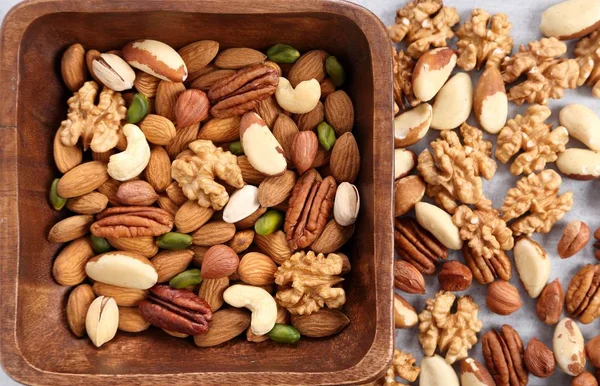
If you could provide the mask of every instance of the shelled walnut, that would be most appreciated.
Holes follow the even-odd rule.
[[[598,30],[590,35],[581,39],[577,44],[574,53],[577,62],[579,66],[579,76],[577,82],[578,86],[586,85],[592,87],[592,94],[596,97],[600,97],[600,31]]]
[[[407,104],[413,107],[418,105],[422,102],[416,98],[413,91],[412,78],[415,61],[402,50],[400,49],[396,51],[395,47],[392,44],[393,74],[393,81],[394,99],[400,110],[405,110]]]

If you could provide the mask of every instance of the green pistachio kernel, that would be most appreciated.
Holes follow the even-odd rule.
[[[300,338],[300,334],[298,330],[294,327],[289,325],[276,323],[273,328],[268,334],[270,339],[276,342],[290,344],[296,343]]]
[[[187,234],[175,232],[169,232],[157,238],[156,241],[157,246],[163,249],[170,250],[177,250],[184,249],[191,245],[193,240],[193,237]]]
[[[111,246],[105,238],[99,237],[92,235],[90,238],[92,245],[93,250],[97,253],[99,254],[109,252],[112,248]]]
[[[275,44],[267,50],[267,55],[268,59],[274,62],[279,63],[294,63],[300,56],[300,52],[291,46],[284,44]]]
[[[234,141],[236,142],[231,142],[229,145],[229,150],[232,154],[237,155],[244,155],[244,151],[242,146],[241,141]]]
[[[133,97],[131,104],[128,108],[126,118],[128,123],[134,124],[139,122],[147,115],[149,107],[149,102],[145,95],[138,93],[136,93]]]
[[[52,206],[55,210],[60,210],[64,207],[68,200],[64,198],[59,196],[57,192],[57,186],[60,179],[58,178],[57,178],[53,180],[49,194],[49,200]]]
[[[327,74],[329,75],[333,82],[336,87],[341,86],[345,81],[346,76],[344,68],[335,56],[329,56],[326,60],[325,65]]]
[[[189,286],[200,284],[202,282],[201,271],[198,269],[190,269],[185,271],[184,271],[174,277],[169,281],[169,285],[174,288],[178,289],[185,288]]]
[[[264,214],[259,218],[255,224],[255,232],[263,236],[271,234],[282,226],[284,221],[284,217],[282,213],[274,209],[270,209]]]
[[[335,133],[334,129],[330,125],[325,122],[321,122],[317,127],[318,135],[319,142],[324,149],[328,151],[332,148],[336,140]]]

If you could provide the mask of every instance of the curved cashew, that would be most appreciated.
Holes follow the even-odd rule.
[[[301,114],[310,112],[316,107],[321,95],[320,83],[316,79],[312,79],[300,82],[294,89],[290,83],[286,78],[280,77],[278,85],[275,94],[278,104],[285,110],[292,113]]]
[[[226,289],[223,295],[223,299],[229,304],[234,307],[246,307],[252,312],[251,323],[251,330],[255,335],[260,336],[267,334],[274,327],[277,316],[277,307],[274,298],[265,290],[259,287],[237,284]]]
[[[108,166],[108,174],[117,181],[125,181],[133,178],[140,174],[146,167],[150,158],[150,148],[144,134],[139,127],[133,124],[125,124],[122,130],[127,139],[127,146],[126,150],[120,153],[110,156]]]

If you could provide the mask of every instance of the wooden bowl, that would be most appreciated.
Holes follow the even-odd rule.
[[[26,384],[84,385],[131,384],[141,385],[254,384],[362,384],[373,380],[385,372],[392,356],[392,185],[393,123],[390,43],[385,29],[373,14],[358,6],[340,1],[310,0],[189,0],[185,1],[35,0],[15,6],[7,15],[2,26],[0,64],[0,273],[0,336],[2,365],[11,377]],[[346,89],[355,103],[356,119],[354,131],[363,157],[358,184],[362,200],[361,213],[350,249],[352,270],[346,279],[347,302],[343,309],[352,322],[341,334],[327,339],[304,339],[292,346],[271,342],[251,343],[239,338],[217,347],[199,349],[189,340],[180,340],[154,328],[137,335],[119,332],[114,340],[97,350],[88,339],[76,339],[67,328],[65,309],[69,288],[56,285],[51,275],[52,260],[60,246],[47,242],[48,230],[66,213],[52,210],[47,199],[50,182],[59,174],[54,165],[52,153],[53,135],[66,115],[68,92],[60,77],[60,58],[66,47],[75,42],[103,51],[118,48],[130,41],[142,37],[160,40],[177,48],[204,38],[219,41],[222,47],[248,46],[263,50],[275,43],[288,43],[303,51],[315,48],[324,49],[342,60],[350,77]]]

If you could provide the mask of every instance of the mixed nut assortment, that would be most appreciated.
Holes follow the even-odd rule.
[[[319,49],[302,54],[289,45],[275,44],[264,53],[250,48],[221,48],[217,41],[198,41],[176,50],[161,41],[143,39],[127,43],[121,50],[102,53],[73,43],[62,56],[61,70],[65,85],[74,95],[68,99],[68,113],[55,135],[53,151],[56,166],[62,176],[53,181],[48,198],[52,207],[66,215],[49,230],[48,241],[66,244],[55,259],[52,272],[57,284],[74,287],[68,297],[65,319],[76,337],[87,335],[97,348],[110,341],[118,330],[137,334],[153,325],[178,338],[192,337],[198,347],[215,346],[243,334],[249,342],[273,341],[290,344],[304,337],[321,338],[341,332],[351,321],[341,310],[347,299],[341,283],[351,268],[349,258],[340,251],[352,236],[360,206],[359,191],[354,184],[360,168],[359,148],[353,134],[354,108],[351,98],[342,88],[347,77],[339,59]]]
[[[396,329],[418,329],[404,340],[418,340],[424,357],[398,346],[387,374],[372,385],[398,385],[417,381],[422,386],[490,386],[523,386],[529,383],[529,374],[542,378],[550,377],[556,368],[572,377],[571,385],[597,386],[600,379],[600,335],[586,343],[578,325],[591,323],[600,316],[600,264],[582,264],[568,283],[550,280],[552,254],[565,260],[586,251],[600,259],[600,250],[590,249],[590,238],[598,240],[594,246],[600,249],[600,228],[594,232],[584,221],[571,221],[565,226],[553,254],[533,240],[533,234],[549,234],[575,204],[574,192],[561,191],[563,177],[583,181],[600,179],[600,117],[588,107],[574,103],[561,107],[558,127],[550,121],[549,99],[562,99],[566,90],[590,85],[594,97],[600,97],[600,3],[596,0],[567,0],[552,6],[543,13],[540,29],[544,37],[513,50],[512,24],[504,13],[492,15],[482,9],[473,9],[468,20],[461,22],[457,10],[438,0],[410,0],[397,12],[395,24],[388,28],[393,43],[401,43],[400,50],[392,43],[395,110],[395,247],[398,257],[394,264],[394,315]],[[516,328],[500,320],[497,326],[485,326],[480,316],[483,309],[500,316],[512,314],[525,305],[518,288],[509,282],[515,270],[526,294],[537,301],[536,311],[541,329],[553,325],[554,333],[550,349],[536,337],[524,342]],[[516,185],[508,187],[502,204],[495,207],[483,189],[484,181],[493,180],[500,161],[516,179]],[[427,294],[426,276],[437,274],[440,292],[413,305],[401,292],[418,296]],[[474,281],[488,287],[484,305],[467,294],[455,294],[469,289]],[[409,148],[425,138],[430,129],[440,130],[439,135],[419,155]],[[578,39],[573,58],[568,55],[565,40]],[[523,106],[522,113],[509,117],[509,102]],[[477,361],[472,349],[481,342],[482,362]],[[475,86],[468,72],[482,70]],[[597,371],[596,377],[584,369],[588,360]],[[456,48],[449,47],[456,36]],[[579,141],[573,148],[571,139]]]

